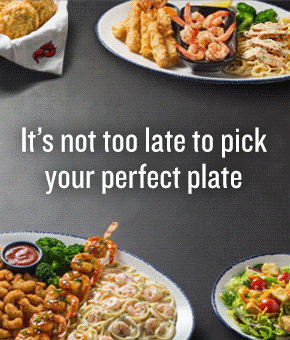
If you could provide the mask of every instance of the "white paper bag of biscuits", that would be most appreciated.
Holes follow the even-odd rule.
[[[63,63],[68,25],[67,0],[62,0],[58,1],[52,0],[0,0],[0,55],[24,67],[35,70],[61,75],[63,70]]]

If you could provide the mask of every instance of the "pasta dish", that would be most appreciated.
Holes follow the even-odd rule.
[[[240,76],[251,76],[255,77],[276,76],[290,74],[290,23],[285,19],[279,19],[278,23],[269,22],[253,25],[250,30],[241,32],[238,38],[238,45],[239,53],[235,61],[223,70],[227,73]]]
[[[85,339],[98,340],[133,339],[147,340],[152,339],[168,340],[172,339],[175,333],[175,326],[177,315],[174,300],[170,292],[163,284],[154,282],[141,274],[137,273],[132,267],[115,263],[106,266],[96,286],[92,291],[90,296],[80,309],[79,314],[79,321],[77,325],[71,325],[77,328],[68,336],[68,340],[76,340]]]

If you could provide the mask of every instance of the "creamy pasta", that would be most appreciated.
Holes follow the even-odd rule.
[[[163,284],[154,282],[134,269],[128,266],[119,264],[115,263],[106,266],[95,288],[93,289],[89,298],[79,310],[79,318],[77,324],[73,325],[74,329],[68,337],[68,340],[119,340],[124,339],[131,340],[135,339],[142,340],[169,340],[173,338],[175,333],[175,327],[177,316],[176,308],[174,299],[171,293]]]
[[[290,74],[290,25],[287,19],[280,19],[278,23],[266,22],[268,23],[254,25],[249,31],[245,31],[240,34],[238,38],[238,44],[239,52],[237,57],[234,62],[228,66],[223,70],[227,73],[240,76],[251,76],[255,77],[276,76]]]

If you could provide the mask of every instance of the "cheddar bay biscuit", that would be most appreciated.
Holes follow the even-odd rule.
[[[0,13],[0,33],[7,35],[11,39],[15,39],[27,35],[36,30],[39,26],[39,20],[37,12],[33,6],[29,2],[25,1],[12,1],[4,7]]]
[[[56,13],[57,9],[57,7],[53,0],[28,0],[28,1],[36,10],[38,14],[39,18],[39,26],[41,26],[47,21]]]

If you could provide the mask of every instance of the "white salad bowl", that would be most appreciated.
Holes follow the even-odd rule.
[[[220,294],[224,293],[225,285],[229,282],[232,277],[237,275],[245,271],[247,267],[253,267],[258,264],[263,263],[275,263],[279,269],[281,266],[290,266],[290,254],[262,254],[243,259],[234,264],[224,271],[217,280],[214,286],[212,294],[212,305],[214,310],[216,314],[223,323],[230,329],[235,331],[245,338],[250,339],[256,340],[257,338],[253,336],[243,333],[236,323],[234,321],[228,314],[228,308],[224,304],[220,298]]]

